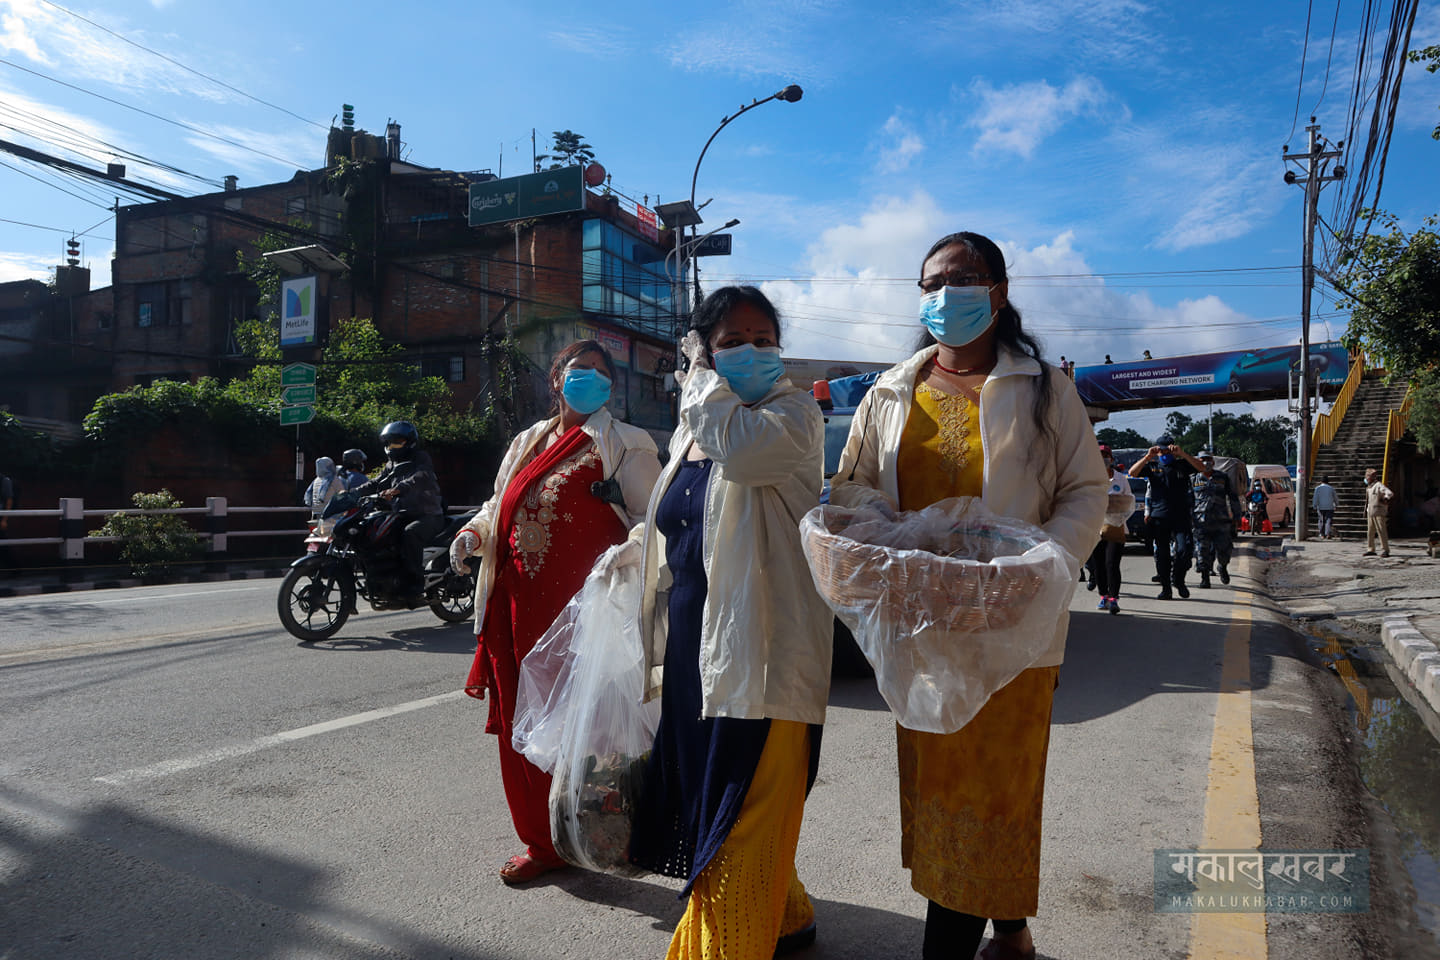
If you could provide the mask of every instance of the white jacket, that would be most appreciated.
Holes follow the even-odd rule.
[[[798,526],[803,514],[818,504],[823,482],[823,416],[814,398],[782,377],[756,405],[746,407],[716,372],[696,366],[685,381],[680,401],[680,422],[670,445],[671,457],[651,498],[642,537],[644,584],[640,630],[646,640],[647,700],[660,694],[668,633],[668,591],[672,580],[665,559],[665,539],[653,523],[660,500],[678,472],[692,439],[713,462],[705,507],[703,560],[709,586],[702,616],[700,660],[703,717],[770,718],[822,724],[829,690],[834,617],[816,591],[801,547]]]
[[[641,520],[660,469],[655,441],[645,430],[614,419],[608,410],[603,407],[588,417],[581,429],[593,439],[599,452],[605,477],[618,479],[626,507],[610,504],[628,530]],[[536,423],[513,439],[499,467],[492,496],[462,529],[472,531],[480,537],[480,567],[476,585],[475,628],[478,635],[483,624],[487,601],[495,580],[497,548],[494,526],[502,497],[513,478],[533,459],[537,445],[556,425],[558,416]]]
[[[1071,380],[1054,367],[1045,368],[1053,393],[1046,417],[1054,435],[1053,442],[1036,435],[1032,413],[1033,377],[1042,375],[1041,365],[1030,357],[1001,348],[995,366],[981,388],[979,413],[984,475],[981,501],[994,513],[1038,525],[1070,554],[1076,570],[1096,544],[1107,506],[1109,478],[1084,407]],[[939,349],[932,345],[883,373],[858,406],[831,490],[831,503],[852,507],[881,498],[894,508],[899,500],[897,465],[900,441],[908,418],[919,370]],[[1059,619],[1052,645],[1034,666],[1062,664],[1069,617],[1067,610]]]

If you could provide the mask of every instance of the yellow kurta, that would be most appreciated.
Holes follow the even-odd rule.
[[[917,732],[897,726],[903,865],[911,870],[913,889],[948,909],[988,918],[1015,920],[1037,912],[1042,802],[1052,700],[1059,667],[1029,669],[992,696],[975,718],[960,731],[946,735]],[[949,497],[981,495],[984,478],[978,405],[965,395],[948,395],[920,383],[917,388],[898,452],[899,508],[912,511]]]

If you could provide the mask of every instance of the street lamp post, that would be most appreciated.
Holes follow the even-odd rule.
[[[689,203],[694,207],[699,170],[710,145],[724,128],[734,120],[745,113],[763,104],[776,100],[792,103],[800,101],[804,93],[800,85],[792,84],[765,98],[753,100],[750,104],[744,105],[734,113],[724,117],[719,125],[707,140],[698,157],[692,175],[692,184]],[[676,264],[682,275],[686,264],[682,261]],[[695,281],[697,299],[698,297],[698,276]]]

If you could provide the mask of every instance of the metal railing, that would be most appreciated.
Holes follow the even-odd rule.
[[[1357,353],[1351,364],[1348,375],[1328,412],[1318,416],[1313,430],[1305,476],[1307,480],[1314,476],[1314,466],[1318,448],[1333,442],[1350,404],[1357,391],[1365,371],[1365,359],[1363,353]]]
[[[1401,439],[1405,432],[1413,401],[1413,382],[1407,388],[1405,396],[1399,408],[1390,410],[1387,419],[1387,432],[1381,476],[1381,482],[1388,487],[1390,482],[1389,469],[1393,444]]]
[[[39,517],[57,519],[57,536],[4,538],[0,543],[7,547],[56,545],[62,561],[84,560],[86,544],[121,542],[121,537],[91,535],[88,530],[87,518],[102,518],[114,515],[171,515],[206,518],[195,532],[200,539],[208,541],[208,554],[214,558],[227,552],[230,538],[253,537],[303,537],[309,533],[309,526],[303,521],[311,515],[311,508],[304,506],[230,506],[226,497],[207,497],[206,506],[146,510],[130,508],[85,508],[83,498],[60,498],[57,509],[30,509],[0,510],[0,517],[11,518]],[[229,518],[236,515],[300,515],[297,524],[278,529],[229,529]],[[451,506],[448,511],[453,514],[478,510],[479,506]]]

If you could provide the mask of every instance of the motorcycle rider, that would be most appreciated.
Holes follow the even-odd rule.
[[[357,447],[345,450],[342,456],[341,480],[345,491],[351,491],[369,481],[365,470],[367,455]]]
[[[390,502],[398,522],[404,524],[401,540],[401,557],[403,576],[401,587],[402,602],[411,607],[424,605],[423,548],[445,525],[440,491],[430,455],[416,448],[420,437],[413,423],[401,420],[389,423],[381,431],[380,438],[388,460],[387,465],[377,477],[355,487],[353,492],[359,495],[377,493]]]
[[[1217,566],[1221,582],[1227,585],[1230,581],[1228,566],[1232,551],[1233,533],[1240,520],[1240,502],[1230,476],[1221,470],[1214,469],[1214,458],[1209,450],[1201,450],[1198,457],[1201,464],[1211,472],[1196,474],[1192,479],[1192,489],[1194,500],[1194,525],[1199,557],[1200,588],[1210,588],[1212,573]]]
[[[1260,479],[1255,479],[1246,497],[1246,508],[1249,514],[1249,526],[1251,535],[1260,535],[1263,531],[1263,525],[1268,516],[1268,499]]]

